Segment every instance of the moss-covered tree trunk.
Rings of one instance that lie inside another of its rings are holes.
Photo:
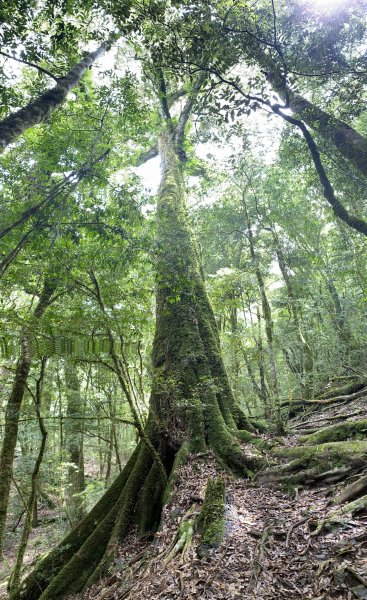
[[[31,127],[42,122],[56,109],[63,104],[70,90],[77,86],[87,69],[104,54],[108,46],[108,42],[104,42],[96,51],[87,53],[81,61],[72,67],[68,73],[62,77],[58,78],[56,86],[40,95],[23,108],[11,114],[0,122],[0,153],[23,133]]]
[[[256,459],[245,458],[238,441],[238,428],[250,427],[241,411],[236,407],[222,360],[216,323],[206,292],[197,249],[189,226],[185,202],[183,169],[175,144],[175,136],[171,127],[167,127],[160,140],[162,175],[157,208],[157,253],[156,328],[152,354],[153,376],[149,418],[142,439],[122,473],[92,511],[36,568],[23,584],[21,598],[29,600],[60,600],[90,584],[108,562],[118,543],[122,542],[132,524],[137,523],[141,532],[153,531],[158,525],[165,491],[167,497],[167,478],[162,476],[162,464],[169,478],[176,455],[184,451],[201,452],[210,447],[233,470],[242,474],[255,467]]]
[[[37,326],[38,322],[51,302],[52,296],[56,287],[56,281],[52,278],[46,277],[43,289],[40,296],[32,317],[23,329],[20,340],[21,354],[16,369],[14,381],[11,393],[7,403],[5,415],[4,437],[3,438],[0,459],[0,556],[2,556],[3,550],[3,542],[5,530],[11,481],[13,472],[13,464],[15,451],[17,440],[19,416],[22,402],[26,388],[29,373],[32,361],[32,329]]]

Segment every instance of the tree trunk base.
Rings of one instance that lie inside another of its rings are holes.
[[[167,483],[162,483],[159,470],[148,447],[141,441],[121,474],[88,515],[66,537],[49,555],[44,558],[22,584],[20,598],[24,600],[60,600],[89,587],[105,575],[116,553],[118,546],[122,543],[132,526],[136,525],[141,535],[150,534],[157,530],[160,524],[163,505],[169,503],[174,496],[181,468],[190,460],[202,460],[206,453],[190,454],[190,441],[185,441],[177,452],[173,465],[169,453],[161,459],[170,476]],[[222,430],[224,444],[217,455],[220,463],[243,476],[264,462],[263,456],[256,450],[247,445],[242,449],[236,438],[227,431]],[[196,521],[192,517],[190,526],[184,528],[176,543],[181,547],[177,551],[187,552]],[[214,539],[208,542],[214,524],[209,523],[210,519],[206,517],[203,521],[203,547],[212,544]],[[220,528],[216,523],[215,528],[218,533]],[[219,513],[216,508],[213,514]]]

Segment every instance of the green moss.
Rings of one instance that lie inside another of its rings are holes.
[[[152,464],[152,459],[149,449],[142,442],[137,458],[120,496],[115,504],[79,549],[51,581],[40,597],[40,600],[60,600],[72,594],[80,592],[84,587],[95,581],[96,573],[100,574],[101,570],[106,566],[106,561],[110,556],[110,545],[120,541],[126,533],[129,525],[132,520],[132,512],[143,484]]]
[[[174,489],[177,482],[179,478],[179,473],[181,466],[187,463],[190,453],[190,445],[188,441],[185,441],[181,446],[179,450],[176,455],[172,468],[164,494],[163,499],[163,506],[165,506],[170,500],[173,494]]]
[[[204,501],[198,520],[198,527],[201,533],[201,543],[198,554],[203,555],[209,549],[215,547],[220,544],[224,536],[225,528],[224,512],[225,506],[225,483],[220,477],[215,479],[208,479]]]
[[[247,475],[247,470],[252,467],[246,461],[240,445],[238,441],[230,432],[226,425],[216,400],[208,398],[204,414],[205,414],[209,445],[218,455],[231,470],[239,475]]]
[[[346,422],[323,428],[311,434],[300,437],[300,441],[309,445],[319,444],[326,442],[340,441],[358,437],[359,439],[363,439],[367,437],[367,419],[362,420]]]
[[[274,455],[285,458],[310,457],[315,455],[324,456],[328,456],[331,458],[345,457],[347,458],[359,454],[367,453],[367,441],[355,441],[328,442],[323,444],[308,446],[303,446],[289,447],[275,448],[271,451]]]
[[[147,477],[140,493],[135,516],[135,519],[138,524],[138,529],[140,534],[143,535],[157,530],[159,526],[162,506],[162,500],[165,489],[165,486],[161,479],[159,470],[155,462],[153,464]]]
[[[344,386],[334,387],[317,397],[321,399],[333,398],[334,397],[352,394],[362,389],[366,386],[366,382],[356,381],[351,382],[353,383],[349,383]]]
[[[232,433],[236,438],[244,442],[249,443],[256,443],[257,439],[256,436],[255,436],[246,430],[234,430]]]
[[[251,425],[252,423],[253,428],[261,433],[264,433],[268,431],[269,427],[267,421],[266,421],[263,419],[258,419],[254,420],[251,420]]]
[[[164,563],[167,565],[177,554],[181,552],[181,563],[185,560],[189,549],[191,545],[194,531],[195,518],[191,518],[189,519],[185,519],[180,523],[177,534],[175,543],[165,559]]]
[[[58,544],[56,548],[42,559],[28,577],[26,578],[21,587],[21,597],[25,600],[35,600],[39,598],[40,594],[40,590],[44,590],[52,579],[81,547],[110,511],[115,505],[135,464],[141,449],[141,443],[136,449],[121,474],[84,519]]]
[[[192,398],[190,404],[186,410],[186,417],[188,426],[190,450],[192,454],[198,453],[206,452],[206,444],[204,432],[204,422],[203,407],[199,398]]]
[[[231,433],[236,437],[236,438],[243,442],[248,443],[258,448],[263,450],[267,450],[271,448],[273,444],[270,444],[266,441],[256,436],[245,430],[236,430]]]

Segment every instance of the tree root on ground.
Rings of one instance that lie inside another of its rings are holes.
[[[280,458],[297,458],[310,459],[313,457],[317,456],[324,459],[329,459],[329,467],[331,462],[337,462],[338,459],[342,460],[347,460],[356,456],[359,455],[367,461],[367,440],[358,441],[354,440],[350,441],[329,442],[321,444],[304,446],[282,447],[272,448],[272,454]]]
[[[339,414],[312,420],[310,421],[303,421],[291,427],[291,431],[299,432],[299,429],[308,425],[313,426],[319,423],[327,421],[328,422],[336,420],[339,421],[344,421],[347,419],[357,416],[361,414],[365,414],[365,410],[361,409],[352,413],[344,414]]]
[[[219,545],[223,539],[225,527],[224,515],[225,501],[225,482],[219,477],[215,479],[208,479],[203,505],[200,512],[197,509],[197,504],[193,504],[183,517],[179,526],[175,537],[169,548],[165,553],[164,564],[168,565],[177,555],[181,553],[181,563],[185,562],[189,550],[191,545],[196,526],[201,534],[201,542],[198,548],[198,555],[202,557],[211,549]]]
[[[322,444],[326,442],[335,442],[357,437],[366,438],[367,428],[367,419],[361,419],[363,420],[347,421],[322,428],[315,432],[300,437],[300,442],[304,443],[308,445]]]
[[[352,515],[356,512],[367,508],[367,495],[365,495],[360,498],[349,503],[328,515],[327,517],[319,522],[316,528],[310,535],[314,537],[320,534],[329,523],[330,525],[334,523],[339,524],[343,523],[343,516],[348,514]]]
[[[286,463],[267,471],[266,477],[270,476],[279,481],[289,484],[301,484],[310,485],[320,482],[332,484],[340,481],[364,468],[367,464],[367,440],[359,441],[330,442],[318,445],[276,448],[271,452],[281,459],[291,459]]]
[[[191,509],[186,514],[180,524],[177,533],[174,540],[169,549],[164,560],[164,564],[166,565],[170,562],[181,552],[181,563],[185,562],[187,555],[191,545],[194,532],[195,521],[195,517],[187,518],[189,514],[192,514],[193,510]]]
[[[198,519],[198,527],[201,534],[201,543],[198,549],[199,556],[202,557],[212,548],[217,547],[221,542],[224,536],[225,528],[224,512],[225,508],[225,485],[224,480],[219,477],[215,479],[208,479],[203,506]]]
[[[356,399],[367,395],[367,387],[363,387],[363,388],[356,392],[350,394],[337,396],[321,399],[296,399],[283,403],[282,406],[288,406],[292,407],[301,406],[313,406],[317,407],[340,403],[343,402],[350,402]]]
[[[349,383],[342,386],[336,387],[328,390],[322,394],[318,395],[320,399],[330,399],[334,397],[338,397],[348,395],[359,392],[361,390],[367,385],[367,379],[359,377],[357,380],[354,380]]]
[[[361,477],[356,481],[349,485],[336,496],[333,502],[335,504],[342,504],[349,501],[353,500],[359,496],[367,490],[367,475]]]

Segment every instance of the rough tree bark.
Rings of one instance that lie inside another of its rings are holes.
[[[231,356],[230,363],[230,367],[231,371],[230,376],[232,384],[232,387],[235,398],[239,398],[240,380],[239,382],[240,370],[240,362],[239,358],[240,350],[240,344],[238,328],[238,322],[237,309],[235,306],[231,306],[230,311],[229,317],[231,334],[229,341],[230,351]]]
[[[197,248],[189,227],[185,205],[182,154],[177,146],[183,138],[174,131],[169,114],[164,113],[165,128],[159,143],[162,171],[157,210],[157,253],[156,328],[152,354],[153,376],[149,415],[144,435],[124,470],[93,510],[36,568],[23,584],[22,598],[29,600],[60,600],[90,584],[110,558],[117,544],[123,541],[134,520],[142,533],[154,530],[158,526],[165,491],[170,490],[170,481],[163,481],[161,468],[146,439],[153,445],[168,476],[174,471],[173,464],[188,452],[205,452],[209,447],[234,471],[243,475],[257,467],[259,460],[255,454],[251,458],[245,457],[237,438],[241,436],[239,428],[252,429],[247,420],[235,404],[221,356],[216,322],[206,292]],[[181,120],[182,131],[190,113],[190,106],[185,106],[187,117]]]
[[[252,44],[254,58],[265,72],[266,78],[292,112],[323,138],[327,142],[337,148],[341,155],[345,158],[362,174],[367,178],[367,138],[362,135],[352,127],[344,122],[323,110],[290,88],[286,81],[286,76],[279,67],[277,63],[272,57],[257,46],[255,50]]]
[[[17,365],[14,381],[11,393],[6,406],[4,434],[0,458],[0,554],[2,557],[3,549],[3,543],[11,482],[13,470],[13,463],[18,431],[18,422],[22,402],[32,361],[32,339],[33,329],[37,324],[52,301],[52,297],[56,288],[57,284],[54,278],[47,276],[36,307],[31,318],[22,331],[20,341],[21,351],[21,355]]]
[[[31,127],[42,122],[57,108],[63,104],[70,90],[78,85],[82,77],[88,68],[106,52],[110,42],[104,42],[96,51],[88,53],[85,56],[79,63],[72,67],[68,73],[64,76],[59,78],[55,87],[45,92],[32,101],[27,105],[19,110],[11,114],[0,122],[0,153],[13,142],[24,132]]]
[[[80,384],[78,378],[77,369],[75,364],[70,359],[65,366],[65,376],[67,403],[66,440],[68,455],[68,462],[70,462],[68,477],[68,494],[69,498],[68,517],[73,525],[82,517],[83,511],[83,501],[80,494],[85,488],[84,473],[83,440],[83,401],[80,392]]]

